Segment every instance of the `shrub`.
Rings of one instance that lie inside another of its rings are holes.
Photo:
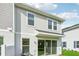
[[[65,56],[79,56],[79,52],[78,51],[70,50],[63,49],[62,51],[62,55]]]

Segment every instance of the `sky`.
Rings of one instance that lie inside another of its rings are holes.
[[[55,15],[64,19],[65,19],[65,20],[62,25],[62,28],[64,28],[77,24],[79,24],[79,4],[77,3],[27,3],[30,5],[38,9],[51,14]]]

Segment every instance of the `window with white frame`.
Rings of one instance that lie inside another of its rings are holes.
[[[29,39],[23,38],[22,41],[22,53],[25,55],[29,55]]]
[[[29,25],[33,25],[34,27],[34,15],[30,13],[28,13],[28,23]]]
[[[48,20],[48,29],[52,29],[52,20]]]
[[[57,22],[53,22],[53,29],[56,30],[57,30]]]
[[[79,41],[74,41],[74,48],[79,48]]]
[[[66,42],[63,42],[63,47],[66,47]]]

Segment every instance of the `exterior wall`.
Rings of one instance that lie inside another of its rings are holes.
[[[30,55],[34,56],[37,55],[38,42],[37,37],[36,39],[35,35],[27,33],[23,34],[19,35],[21,34],[16,34],[15,38],[17,39],[16,42],[16,53],[15,53],[17,57],[19,54],[19,57],[22,53],[22,38],[30,39],[29,40],[29,49]]]
[[[15,37],[16,41],[16,45],[14,46],[16,46],[15,50],[16,48],[16,53],[14,54],[19,55],[23,54],[22,53],[22,38],[29,38],[30,40],[30,47],[29,45],[30,49],[30,54],[33,55],[37,55],[37,51],[36,53],[37,49],[37,45],[34,44],[37,44],[37,39],[35,38],[34,33],[35,32],[36,32],[34,28],[34,27],[31,26],[31,27],[27,25],[26,19],[27,20],[26,14],[27,16],[26,11],[19,9],[17,11],[17,8],[15,8],[15,33],[16,31]],[[34,43],[35,41],[36,43]],[[33,35],[33,36],[32,37],[32,35]],[[17,47],[18,47],[18,48],[17,49]]]
[[[2,55],[10,56],[17,55],[17,56],[21,55],[22,51],[22,38],[29,38],[30,40],[30,47],[29,45],[30,49],[30,54],[33,55],[38,55],[38,40],[35,36],[35,35],[37,32],[35,29],[45,30],[53,32],[57,32],[60,33],[61,32],[60,29],[60,25],[58,22],[58,30],[57,31],[51,30],[49,30],[47,26],[48,26],[48,21],[46,17],[43,17],[39,15],[37,15],[33,13],[35,16],[35,26],[28,25],[28,24],[27,20],[28,22],[27,15],[28,11],[23,10],[15,7],[15,18],[14,23],[15,21],[14,27],[15,33],[8,31],[0,31],[0,36],[3,36],[4,38],[4,44],[2,46]],[[8,27],[12,28],[13,26],[13,4],[0,4],[0,20],[1,18],[0,24],[0,28],[3,29],[7,29]]]
[[[38,55],[38,40],[35,36],[31,36],[30,39],[30,54],[36,56]]]
[[[17,21],[18,19],[18,24],[20,21],[21,25],[19,24],[21,27],[21,32],[24,33],[26,32],[31,33],[35,33],[35,29],[38,29],[48,31],[54,32],[61,33],[60,22],[57,21],[55,22],[58,22],[58,30],[56,30],[50,29],[52,30],[48,29],[48,21],[49,19],[45,17],[38,15],[28,11],[26,11],[16,7],[15,12],[16,10],[15,14],[17,14],[16,17]],[[30,13],[34,14],[34,26],[28,25],[28,13]],[[55,21],[55,20],[53,20],[51,21]],[[52,22],[52,24],[53,24],[53,23]],[[53,29],[53,26],[52,27]],[[18,28],[18,30],[19,30],[19,29]]]
[[[55,22],[57,22],[57,30],[54,30],[53,27],[53,22],[56,21],[51,19],[38,15],[35,14],[35,28],[38,29],[48,31],[54,32],[61,33],[60,29],[60,25],[58,21]],[[52,20],[52,29],[48,29],[48,20]]]
[[[1,55],[6,56],[11,56],[15,55],[14,52],[14,33],[13,33],[7,30],[10,28],[13,28],[13,3],[0,3],[0,36],[3,36],[4,40],[4,44],[0,47],[2,47],[1,50],[2,48],[1,53]]]
[[[79,41],[79,28],[71,30],[70,31],[64,32],[64,36],[62,40],[62,41],[66,41],[67,42],[67,46],[66,49],[75,50],[79,51],[79,48],[74,48],[74,41]]]
[[[11,3],[0,3],[0,29],[7,29],[8,27],[12,28],[13,18],[13,4]]]
[[[15,50],[16,48],[16,53],[14,54],[19,55],[21,55],[22,51],[22,38],[29,38],[30,40],[30,54],[33,55],[38,55],[38,40],[35,36],[35,34],[38,32],[34,29],[38,29],[48,31],[61,33],[60,25],[58,22],[58,30],[56,31],[52,30],[54,29],[50,30],[48,28],[48,19],[45,17],[38,15],[35,14],[31,12],[29,12],[30,13],[34,14],[34,20],[35,18],[34,25],[35,26],[28,25],[28,19],[27,15],[28,17],[28,11],[23,10],[19,8],[15,7],[15,32],[19,34],[15,34],[16,43],[15,47],[16,46]],[[57,48],[58,52],[57,50],[57,54],[61,54],[60,51],[61,53],[61,48]],[[53,19],[53,21],[54,21],[54,20]],[[53,24],[53,23],[52,22],[52,24]],[[59,41],[59,43],[60,43],[60,42]],[[60,50],[59,51],[59,49],[60,49]]]
[[[14,52],[15,52],[14,49],[14,34],[12,32],[6,31],[0,31],[0,36],[4,37],[3,38],[3,46],[2,44],[1,48],[2,46],[1,55],[6,56],[11,56],[15,55]]]

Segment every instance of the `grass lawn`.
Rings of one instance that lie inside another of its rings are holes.
[[[62,51],[62,55],[65,56],[79,56],[79,52],[78,51],[68,50],[63,49]]]

